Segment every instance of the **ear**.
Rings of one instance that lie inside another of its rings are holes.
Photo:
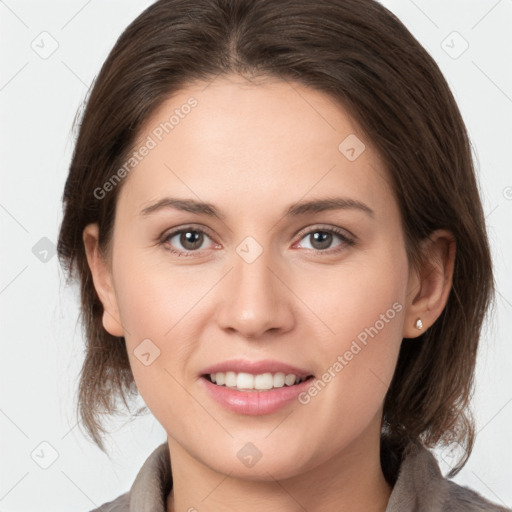
[[[425,261],[421,268],[412,271],[409,280],[407,306],[403,334],[403,338],[414,338],[424,333],[435,321],[441,314],[446,304],[452,286],[452,282],[456,248],[455,240],[452,233],[446,230],[436,230],[428,238],[423,241],[422,250]],[[416,326],[418,318],[422,322],[422,329]]]
[[[112,273],[108,263],[99,250],[99,226],[95,223],[86,226],[83,232],[83,241],[89,267],[91,271],[94,287],[103,306],[103,313],[102,322],[106,331],[112,335],[119,337],[124,336],[124,330],[121,321],[113,282]]]

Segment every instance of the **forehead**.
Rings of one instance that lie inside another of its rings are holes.
[[[303,197],[337,193],[385,207],[392,194],[379,156],[349,114],[328,95],[301,84],[275,80],[253,83],[239,77],[230,76],[191,85],[180,90],[162,104],[146,122],[140,132],[134,151],[139,153],[144,145],[148,147],[143,158],[137,160],[129,173],[118,200],[137,211],[166,194],[197,198],[214,203],[222,202],[240,211],[296,201]]]

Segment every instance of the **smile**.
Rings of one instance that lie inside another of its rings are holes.
[[[218,386],[222,386],[240,391],[263,391],[296,385],[312,377],[312,375],[302,378],[293,374],[286,374],[282,372],[271,373],[269,372],[255,375],[245,372],[241,372],[237,373],[232,371],[220,372],[209,374],[204,377]]]

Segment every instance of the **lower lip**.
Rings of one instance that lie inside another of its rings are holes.
[[[226,408],[238,414],[253,415],[261,415],[273,413],[283,408],[298,399],[298,395],[306,390],[314,380],[314,378],[310,378],[299,384],[291,386],[286,386],[264,391],[239,391],[232,388],[217,385],[211,382],[206,377],[201,377],[201,381],[213,399]]]

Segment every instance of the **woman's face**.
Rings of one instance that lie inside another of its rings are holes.
[[[301,85],[275,81],[256,85],[234,77],[228,77],[186,88],[166,102],[147,123],[136,147],[137,163],[129,173],[118,197],[111,257],[113,293],[103,323],[111,333],[125,337],[132,370],[141,396],[168,434],[170,444],[210,469],[249,479],[288,478],[342,456],[359,455],[378,446],[384,397],[394,372],[412,290],[398,207],[382,164],[369,141],[341,108],[324,94]],[[297,387],[282,385],[284,375],[315,376]],[[253,382],[278,388],[264,391],[235,391],[231,386],[249,387]],[[210,383],[204,376],[212,372],[229,386]]]

